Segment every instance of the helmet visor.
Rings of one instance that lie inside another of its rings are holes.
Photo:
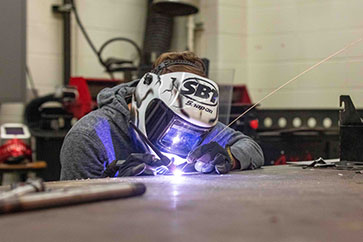
[[[165,131],[159,142],[160,147],[161,146],[170,153],[174,153],[184,158],[195,146],[199,144],[202,139],[204,135],[209,129],[198,127],[194,125],[183,122],[181,120],[175,119],[171,124]]]
[[[205,127],[200,127],[189,122],[183,119],[177,115],[162,102],[159,100],[154,100],[150,106],[148,107],[146,123],[146,130],[149,140],[161,151],[179,156],[185,158],[192,149],[199,144],[209,130],[211,128]]]

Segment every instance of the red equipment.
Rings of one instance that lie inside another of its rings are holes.
[[[241,104],[248,105],[252,104],[251,99],[248,92],[246,85],[235,85],[237,86],[233,86],[233,90],[232,103],[235,104]]]
[[[86,78],[82,77],[71,77],[69,83],[70,86],[76,87],[78,93],[78,97],[75,103],[73,103],[66,108],[70,112],[78,119],[80,118],[97,107],[97,94],[104,88],[108,87],[112,87],[121,83],[121,80],[113,79],[115,80],[107,79]]]
[[[32,152],[30,146],[24,143],[22,140],[18,139],[13,139],[6,141],[4,145],[0,146],[0,163],[19,163],[25,160],[31,161],[32,159]]]

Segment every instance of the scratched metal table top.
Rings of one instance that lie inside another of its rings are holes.
[[[143,182],[147,187],[147,192],[142,196],[130,198],[42,210],[0,216],[0,241],[122,241],[284,241],[288,242],[297,241],[362,241],[363,235],[363,175],[354,172],[329,169],[303,169],[299,167],[279,166],[249,171],[237,172],[221,176],[215,175],[192,175],[179,178],[168,176],[89,180],[47,183],[52,188],[85,185],[109,182]]]

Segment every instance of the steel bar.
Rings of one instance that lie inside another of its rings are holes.
[[[21,196],[15,196],[8,199],[0,200],[0,214],[31,210],[45,208],[63,206],[91,202],[135,196],[141,195],[145,193],[146,189],[145,185],[141,183],[128,184],[120,183],[115,183],[111,184],[105,184],[86,187],[69,188],[53,190],[45,192],[37,193]]]

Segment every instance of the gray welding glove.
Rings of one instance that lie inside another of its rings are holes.
[[[162,173],[163,169],[163,164],[154,155],[146,153],[132,153],[124,160],[116,160],[110,163],[103,172],[102,177],[116,177],[114,176],[121,177],[128,176],[149,175],[153,175],[158,173]]]
[[[231,170],[232,166],[232,161],[227,151],[221,146],[216,142],[210,142],[210,143],[199,146],[188,154],[187,159],[187,163],[193,163],[196,170],[203,173],[210,173],[214,171],[219,174],[223,174],[227,173]]]

